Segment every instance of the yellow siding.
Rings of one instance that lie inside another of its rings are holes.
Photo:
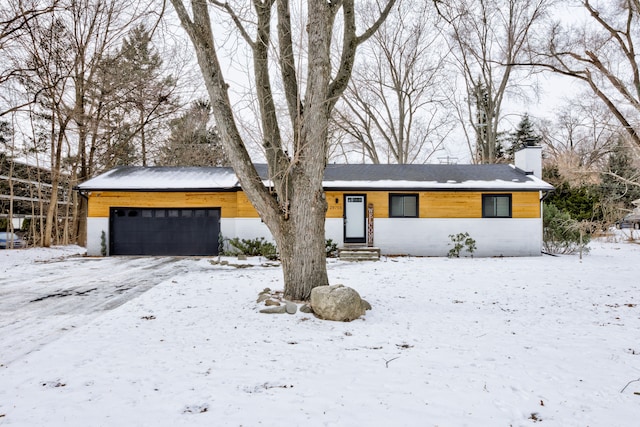
[[[512,198],[512,216],[515,218],[540,218],[540,198],[538,192],[527,192],[525,193],[513,193]]]
[[[109,217],[109,207],[221,207],[221,218],[259,218],[258,214],[242,191],[232,192],[92,192],[89,197],[88,217]],[[482,192],[390,192],[394,194],[419,194],[419,218],[482,218]],[[348,192],[330,191],[325,194],[328,205],[327,218],[342,218],[344,209],[344,194],[365,194],[367,204],[374,204],[374,218],[387,218],[389,213],[389,191]],[[491,192],[491,194],[512,194],[512,218],[539,218],[540,214],[539,194],[535,192]]]
[[[325,197],[327,201],[328,207],[326,218],[342,218],[343,216],[344,204],[343,193],[339,192],[333,192],[329,191],[325,193]]]
[[[242,198],[247,199],[242,192],[127,192],[92,192],[89,197],[88,212],[88,217],[108,217],[110,207],[155,207],[159,208],[186,207],[221,207],[221,218],[233,218],[238,216],[239,206],[245,205],[238,201],[238,195],[242,194]],[[246,208],[243,213],[248,213]],[[257,217],[257,212],[253,215]]]
[[[251,203],[248,199],[244,192],[238,190],[237,195],[237,218],[258,218],[259,216],[257,212]]]

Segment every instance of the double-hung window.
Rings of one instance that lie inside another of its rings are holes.
[[[482,194],[482,218],[512,218],[512,201],[511,194]]]
[[[401,218],[403,217],[418,218],[418,194],[389,194],[389,217],[397,217]]]

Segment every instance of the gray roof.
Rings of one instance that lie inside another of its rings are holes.
[[[359,164],[329,164],[326,169],[323,184],[325,189],[348,190],[460,190],[548,191],[554,189],[551,185],[510,165],[502,164],[480,165],[387,165]],[[163,191],[204,191],[221,190],[231,191],[240,189],[237,177],[231,168],[207,167],[119,167],[79,185],[81,191],[100,190]],[[269,180],[266,165],[258,163],[255,168],[268,186]]]

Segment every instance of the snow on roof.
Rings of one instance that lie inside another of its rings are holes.
[[[204,167],[119,167],[114,169],[78,185],[79,190],[148,190],[152,191],[163,190],[181,190],[234,189],[238,187],[238,180],[232,168]]]
[[[554,189],[551,185],[510,165],[390,165],[332,164],[327,166],[323,183],[325,189],[396,189],[400,190],[417,189],[516,190],[546,191]],[[81,190],[145,190],[149,191],[176,190],[221,190],[240,189],[238,179],[231,168],[208,167],[119,167],[77,186]],[[255,167],[266,185],[270,185],[266,164],[259,164]]]

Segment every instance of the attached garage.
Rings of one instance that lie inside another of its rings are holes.
[[[109,253],[113,255],[162,255],[205,256],[218,254],[220,226],[220,209],[212,208],[149,208],[111,207],[109,216],[110,244]]]
[[[87,254],[91,256],[101,255],[148,256],[218,256],[220,235],[225,232],[225,221],[233,220],[238,212],[238,206],[250,205],[240,190],[237,179],[231,168],[165,167],[119,167],[79,185],[76,190],[87,200]],[[233,235],[227,231],[228,237]]]

